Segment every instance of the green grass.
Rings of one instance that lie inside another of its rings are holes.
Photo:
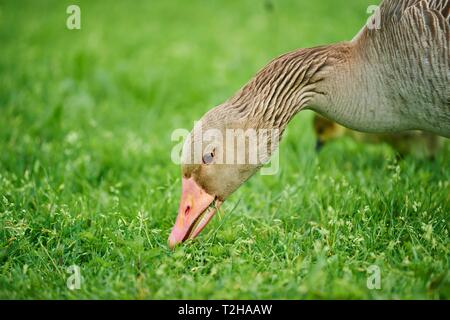
[[[291,123],[280,150],[281,171],[275,176],[255,176],[225,203],[221,212],[195,241],[172,251],[167,248],[167,238],[176,216],[180,191],[180,168],[170,161],[172,131],[177,128],[191,128],[195,119],[230,96],[270,59],[289,50],[350,39],[367,19],[366,7],[374,1],[358,0],[284,0],[275,2],[273,11],[268,11],[262,0],[122,1],[76,1],[81,6],[82,30],[66,30],[66,7],[74,1],[0,1],[0,299],[73,299],[260,298],[343,298],[450,299],[449,265],[450,147],[448,141],[434,162],[410,158],[397,162],[393,151],[387,146],[362,145],[345,139],[327,146],[320,155],[315,154],[310,112],[303,112]],[[84,280],[79,290],[67,290],[67,267],[79,265]],[[377,264],[381,271],[381,290],[369,290],[366,285],[367,267]]]

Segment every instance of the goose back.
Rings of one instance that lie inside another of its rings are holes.
[[[450,71],[449,67],[450,53],[449,44],[450,0],[385,0],[381,5],[378,12],[379,24],[379,29],[366,26],[353,41],[355,45],[356,60],[366,74],[372,78],[370,82],[382,92],[384,97],[380,99],[383,103],[390,104],[390,109],[395,111],[396,115],[401,118],[404,129],[421,129],[435,132],[450,137]]]

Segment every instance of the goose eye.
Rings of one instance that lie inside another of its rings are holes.
[[[214,152],[208,152],[210,153],[206,153],[203,157],[203,159],[202,159],[204,164],[209,164],[213,162],[214,158]]]

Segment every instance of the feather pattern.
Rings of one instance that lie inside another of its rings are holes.
[[[446,131],[448,136],[450,119],[449,50],[449,12],[450,0],[415,0],[395,1],[384,1],[380,8],[380,15],[381,21],[379,30],[365,27],[363,32],[354,41],[360,63],[374,81],[380,85],[384,98],[402,119],[409,128],[417,123],[421,125],[421,129]]]

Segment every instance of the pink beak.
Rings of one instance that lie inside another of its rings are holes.
[[[172,248],[176,245],[183,242],[188,239],[194,239],[203,229],[214,215],[222,202],[214,199],[216,198],[206,192],[191,178],[187,179],[183,177],[182,182],[182,193],[177,218],[168,240],[170,248]]]

